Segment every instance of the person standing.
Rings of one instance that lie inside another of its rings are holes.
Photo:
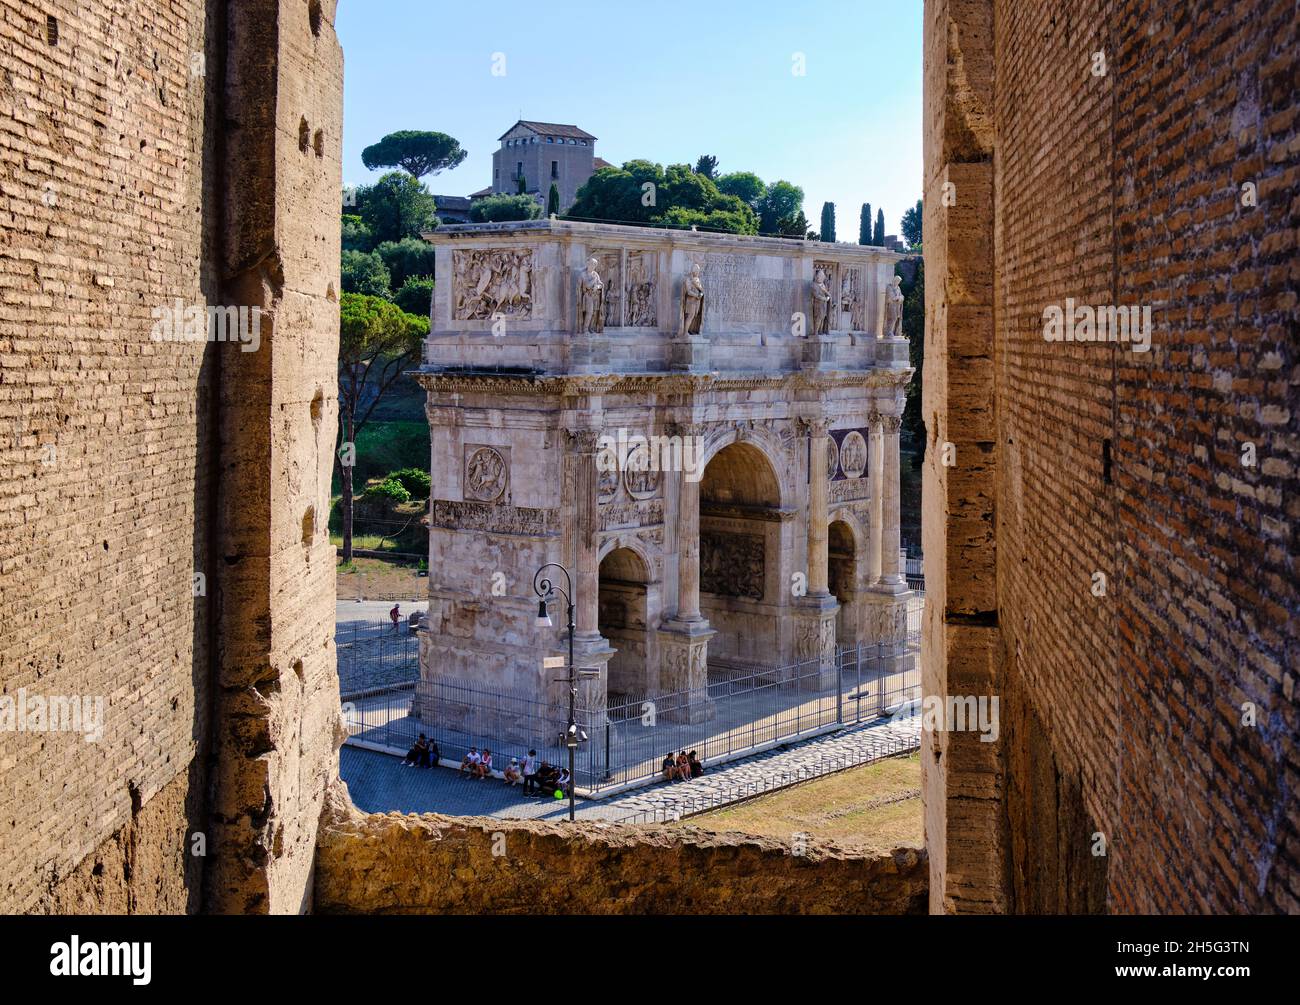
[[[524,795],[531,795],[535,791],[540,793],[540,786],[538,780],[538,766],[536,750],[530,749],[523,762]]]
[[[400,614],[400,603],[396,603],[390,612],[390,618],[392,622],[394,631],[396,634],[399,630]]]

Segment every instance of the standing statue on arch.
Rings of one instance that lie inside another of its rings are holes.
[[[886,310],[885,337],[902,337],[902,312],[904,300],[904,296],[901,291],[901,277],[894,275],[885,292],[885,306]]]
[[[679,323],[681,335],[700,334],[702,327],[702,320],[704,301],[704,289],[701,277],[701,265],[697,262],[692,265],[689,275],[684,278],[680,306]]]

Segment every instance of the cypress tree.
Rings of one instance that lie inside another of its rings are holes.
[[[883,209],[877,211],[877,214],[873,239],[872,243],[876,246],[884,246],[885,228]]]
[[[872,218],[871,207],[869,203],[863,203],[861,208],[860,217],[860,230],[858,243],[861,245],[872,245]]]
[[[557,184],[552,182],[549,189],[547,201],[547,217],[554,215],[558,216],[560,212],[560,199]]]
[[[836,239],[835,228],[835,211],[834,202],[823,202],[821,214],[820,233],[820,241],[834,243]]]

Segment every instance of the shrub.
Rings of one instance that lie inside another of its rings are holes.
[[[420,499],[428,497],[431,491],[431,477],[429,473],[418,468],[408,467],[391,473],[386,476],[386,480],[399,482],[408,493],[410,498]]]
[[[403,484],[390,476],[381,482],[368,486],[362,494],[362,498],[367,502],[389,505],[396,505],[410,501],[412,495]]]

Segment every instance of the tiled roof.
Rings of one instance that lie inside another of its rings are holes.
[[[596,137],[574,125],[542,122],[527,120],[519,120],[498,139],[503,139],[518,126],[523,126],[540,135],[547,135],[568,138],[595,140]]]
[[[593,169],[598,169],[604,167],[614,167],[614,165],[599,156],[595,156],[593,159]]]

